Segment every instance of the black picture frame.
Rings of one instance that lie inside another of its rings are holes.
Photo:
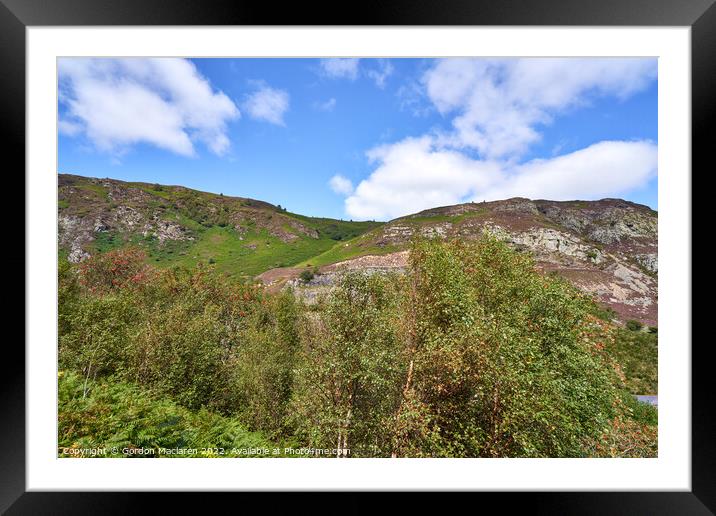
[[[713,116],[716,112],[716,11],[713,0],[603,0],[599,2],[579,0],[444,0],[437,2],[403,0],[349,4],[286,4],[277,9],[275,4],[242,1],[134,0],[0,0],[0,113],[6,189],[9,181],[14,181],[13,189],[24,192],[25,142],[25,29],[30,26],[133,25],[412,25],[691,26],[692,53],[692,169],[702,162],[704,170],[714,131]],[[716,427],[712,408],[708,353],[711,341],[707,339],[692,345],[692,490],[688,492],[660,492],[480,494],[504,504],[524,503],[531,512],[556,514],[712,514],[716,512]],[[53,493],[25,492],[25,356],[18,339],[5,338],[1,399],[0,511],[10,514],[125,514],[143,507],[157,495],[146,493]],[[330,512],[349,513],[373,510],[374,504],[355,493],[342,496],[338,504],[329,499],[318,502],[304,494],[291,496],[291,506],[305,505],[313,513],[324,507]],[[188,496],[174,494],[163,498],[163,512],[191,508]],[[13,270],[26,270],[24,246],[15,245],[5,264]],[[8,234],[16,242],[25,242],[18,223],[13,222],[15,234]],[[426,506],[422,494],[410,496],[410,505]],[[13,304],[16,310],[25,310],[18,296]],[[272,507],[274,497],[263,502]]]

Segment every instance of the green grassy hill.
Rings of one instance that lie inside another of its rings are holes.
[[[131,245],[143,248],[154,265],[160,266],[185,265],[192,266],[199,262],[215,264],[216,268],[230,276],[252,277],[271,268],[292,266],[332,249],[337,243],[354,238],[380,225],[375,222],[357,222],[311,217],[290,213],[280,207],[261,201],[198,191],[178,186],[155,185],[59,174],[59,247],[61,255],[75,262],[89,255]]]

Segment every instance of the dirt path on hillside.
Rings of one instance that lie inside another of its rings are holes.
[[[269,292],[274,293],[280,291],[284,284],[288,281],[299,277],[300,274],[305,268],[286,267],[278,268],[271,269],[255,277],[255,279],[263,283]]]

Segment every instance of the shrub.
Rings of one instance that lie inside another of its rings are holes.
[[[154,280],[149,283],[86,281],[85,290],[76,294],[73,303],[60,308],[61,320],[59,347],[61,366],[81,372],[87,380],[110,374],[154,388],[188,407],[198,407],[204,404],[222,407],[227,403],[221,396],[227,381],[227,371],[222,365],[238,341],[238,328],[243,317],[247,316],[259,301],[258,291],[252,286],[232,285],[218,275],[198,267],[192,272],[179,269],[163,271],[148,271]],[[106,279],[105,266],[99,269],[92,267],[80,270],[92,273],[84,277]],[[69,291],[71,287],[61,278],[61,292]],[[106,287],[100,296],[98,286]]]
[[[638,321],[634,320],[628,320],[626,323],[626,328],[631,331],[641,331],[643,327],[642,323]]]
[[[298,307],[292,294],[287,292],[267,299],[252,313],[245,318],[238,335],[237,344],[224,366],[229,378],[226,408],[241,415],[242,420],[248,423],[251,428],[260,428],[272,435],[276,435],[287,429],[287,406],[292,392],[296,349],[299,343],[299,337],[297,327]]]
[[[350,448],[352,456],[583,456],[589,453],[585,441],[596,437],[615,415],[616,375],[603,351],[607,328],[591,315],[592,301],[562,280],[537,275],[530,257],[513,252],[504,244],[487,237],[475,244],[418,242],[412,248],[409,275],[403,280],[348,273],[318,311],[319,316],[306,318],[299,372],[292,406],[299,435],[314,446]]]
[[[311,281],[314,277],[315,276],[313,270],[309,269],[305,269],[300,273],[299,277],[302,282],[307,283]]]
[[[197,408],[212,401],[213,396],[221,384],[221,371],[219,367],[225,338],[228,332],[220,323],[219,309],[216,305],[208,304],[201,310],[197,310],[191,299],[184,298],[179,300],[166,309],[154,313],[146,322],[146,330],[137,336],[134,343],[132,371],[140,383],[153,386],[160,392],[171,396],[181,404],[191,408]]]
[[[67,330],[70,324],[67,318],[72,316],[80,293],[80,286],[77,271],[65,258],[58,260],[58,331],[59,335],[63,335]]]
[[[658,414],[655,407],[636,401],[632,396],[627,394],[616,400],[617,414],[596,438],[585,440],[585,446],[590,456],[595,457],[627,458],[646,457],[657,457],[658,430],[657,425]]]
[[[137,248],[126,248],[113,250],[97,254],[82,262],[79,267],[79,282],[91,292],[101,294],[117,290],[126,286],[137,285],[145,283],[149,280],[150,269],[146,265],[147,256],[143,251]]]
[[[606,306],[599,305],[596,300],[591,311],[592,314],[602,320],[611,322],[615,320],[619,316],[613,308]]]
[[[71,312],[63,314],[61,319],[63,323],[59,339],[59,359],[60,367],[73,369],[81,372],[87,380],[102,375],[112,374],[123,369],[129,358],[129,346],[137,330],[135,325],[141,321],[143,315],[141,307],[137,306],[130,296],[120,295],[121,296],[81,297],[73,306]]]

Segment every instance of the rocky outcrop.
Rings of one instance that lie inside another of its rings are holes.
[[[638,254],[634,256],[635,260],[642,266],[649,271],[654,273],[658,273],[658,255],[655,253],[648,254]]]
[[[589,202],[579,201],[563,203],[548,201],[535,201],[539,211],[549,219],[571,230],[584,235],[593,241],[605,244],[613,244],[636,238],[658,239],[658,220],[655,212],[644,206],[617,199],[605,199],[600,201]]]
[[[58,242],[60,247],[67,250],[67,255],[70,262],[76,263],[85,259],[91,255],[90,250],[91,244],[96,241],[99,235],[103,233],[111,233],[128,239],[132,234],[139,234],[145,237],[155,238],[161,243],[170,240],[193,240],[193,236],[186,228],[175,222],[163,219],[156,215],[149,218],[134,208],[127,206],[117,206],[114,210],[102,213],[93,218],[61,213],[58,217]]]
[[[369,275],[376,274],[404,274],[408,263],[409,251],[402,251],[385,255],[369,255],[339,262],[322,267],[307,281],[300,278],[301,269],[293,269],[289,268],[277,269],[278,274],[265,273],[257,277],[267,286],[274,287],[270,290],[279,290],[275,287],[293,289],[294,294],[310,305],[315,303],[321,295],[332,289],[344,274],[351,271],[360,271]]]
[[[94,225],[83,218],[75,216],[64,215],[60,214],[58,218],[58,243],[60,247],[67,250],[68,260],[73,263],[77,263],[89,257],[89,253],[84,250],[84,245],[94,240]]]
[[[164,243],[167,240],[193,240],[193,238],[186,228],[176,223],[155,217],[151,223],[146,223],[141,234],[146,237],[150,236],[158,239],[160,243]]]
[[[293,242],[299,239],[301,235],[307,236],[317,240],[320,236],[316,230],[305,225],[293,218],[277,212],[260,211],[245,209],[232,214],[233,226],[240,233],[245,233],[251,229],[262,230],[286,243]]]
[[[409,251],[404,251],[382,255],[369,255],[339,262],[321,268],[322,273],[330,272],[361,269],[362,270],[368,269],[383,270],[402,270],[407,266],[409,255]]]
[[[585,245],[580,239],[568,233],[549,228],[538,227],[527,231],[513,233],[496,224],[487,223],[485,227],[492,234],[498,238],[518,248],[530,250],[537,257],[548,261],[555,260],[562,262],[566,259],[574,259],[599,264],[605,262],[605,257],[601,250],[593,246]]]
[[[583,269],[562,270],[558,272],[570,280],[577,286],[595,295],[601,303],[612,308],[622,320],[636,319],[650,325],[657,325],[657,310],[658,288],[655,278],[643,272],[631,264],[620,262],[612,262],[605,270]]]

